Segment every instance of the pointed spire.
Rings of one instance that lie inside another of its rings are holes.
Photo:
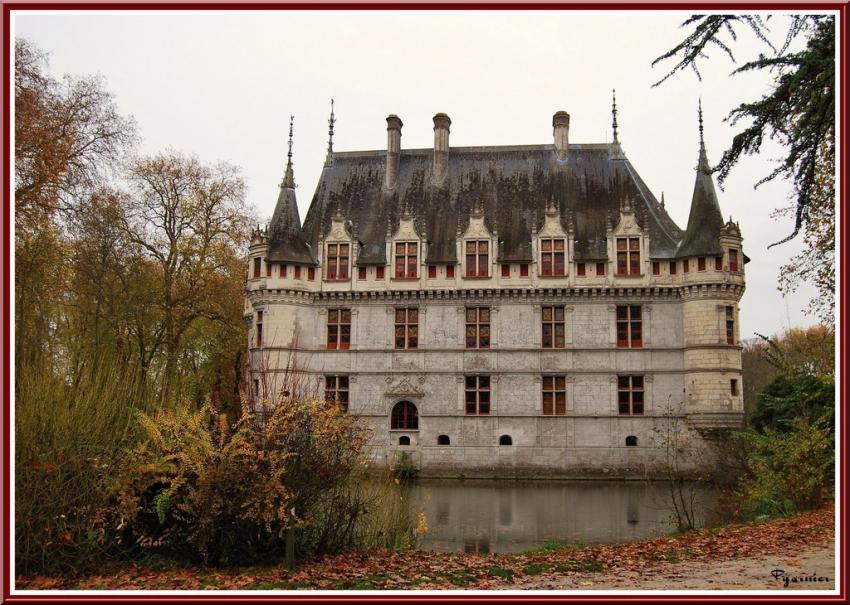
[[[325,166],[332,166],[334,161],[333,154],[333,133],[335,121],[334,108],[334,100],[332,97],[331,102],[331,109],[330,116],[328,121],[329,129],[329,136],[327,154],[325,162]]]
[[[613,129],[613,144],[619,144],[618,135],[617,109],[616,102],[616,90],[612,88],[612,113],[613,121],[612,125]]]
[[[698,113],[699,135],[700,142],[698,164],[697,170],[708,173],[711,172],[710,166],[707,159],[707,155],[705,147],[704,138],[703,113],[701,103],[701,97],[698,103]]]
[[[665,196],[663,191],[662,191],[660,203],[662,209],[666,208],[665,207]]]
[[[293,131],[294,115],[290,115],[289,135],[288,144],[287,163],[284,177],[280,187],[295,189],[294,176],[292,162]]]

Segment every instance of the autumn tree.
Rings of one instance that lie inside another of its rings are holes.
[[[779,176],[790,179],[794,188],[794,202],[790,211],[794,218],[792,233],[772,246],[787,242],[803,231],[806,251],[784,267],[779,288],[786,293],[794,290],[802,280],[812,281],[820,293],[809,308],[824,323],[832,323],[834,310],[835,202],[834,176],[835,165],[835,18],[830,15],[790,15],[783,43],[778,48],[768,39],[771,33],[766,20],[757,15],[693,15],[681,25],[693,28],[682,42],[656,59],[652,66],[671,60],[678,61],[656,86],[683,70],[692,69],[700,78],[699,61],[708,58],[709,49],[719,50],[735,63],[734,44],[741,30],[750,30],[770,51],[744,63],[733,71],[732,75],[755,71],[766,71],[774,76],[770,88],[761,98],[739,104],[726,118],[732,125],[747,124],[734,137],[715,168],[721,186],[742,156],[759,154],[766,138],[777,141],[785,148],[786,154],[774,169],[757,182],[756,187]]]
[[[244,183],[236,168],[226,164],[207,166],[195,158],[171,152],[137,160],[129,170],[131,189],[125,211],[124,229],[127,239],[141,251],[141,263],[145,265],[150,280],[146,285],[154,295],[154,306],[158,327],[156,331],[147,335],[146,354],[162,353],[162,383],[166,393],[175,385],[181,360],[188,360],[184,346],[194,327],[203,322],[227,326],[231,333],[241,320],[241,301],[244,273],[243,252],[247,243],[250,221],[244,198]]]
[[[46,56],[28,41],[19,39],[15,43],[15,178],[14,187],[15,209],[15,278],[16,364],[32,362],[41,354],[49,351],[55,334],[55,296],[65,288],[63,266],[68,253],[63,214],[73,212],[86,197],[110,178],[118,164],[135,142],[135,127],[133,121],[119,114],[112,97],[99,79],[66,77],[60,81],[48,74]]]

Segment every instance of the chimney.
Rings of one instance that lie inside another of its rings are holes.
[[[565,160],[568,154],[569,134],[569,125],[570,117],[568,113],[564,110],[556,112],[553,116],[553,128],[554,144],[557,156],[559,160]]]
[[[449,129],[451,122],[449,116],[444,113],[438,113],[433,117],[434,127],[434,146],[433,177],[435,182],[439,182],[443,180],[447,173],[449,149]]]
[[[401,130],[403,123],[399,117],[394,114],[391,114],[386,118],[388,135],[387,144],[386,174],[385,183],[386,189],[393,189],[396,184],[398,172],[400,153]]]

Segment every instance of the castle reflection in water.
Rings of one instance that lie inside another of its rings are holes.
[[[661,482],[501,482],[453,481],[449,482],[427,482],[414,487],[411,502],[416,511],[425,513],[430,531],[420,539],[419,547],[424,550],[488,553],[520,552],[539,548],[547,542],[609,543],[649,538],[676,530],[668,484]],[[687,487],[694,490],[698,518],[704,523],[709,521],[716,498],[710,487],[699,484]]]

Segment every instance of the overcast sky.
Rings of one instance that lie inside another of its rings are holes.
[[[695,174],[698,147],[697,100],[701,95],[705,116],[705,138],[710,160],[716,163],[735,131],[722,119],[739,101],[756,99],[769,82],[762,73],[728,77],[735,65],[716,50],[702,66],[702,83],[691,73],[682,73],[656,88],[651,86],[666,73],[663,67],[651,68],[651,61],[682,39],[684,12],[523,12],[399,11],[281,12],[214,13],[18,14],[13,23],[14,35],[28,38],[49,53],[53,74],[102,74],[122,113],[134,115],[140,128],[144,154],[172,148],[209,162],[227,161],[241,167],[248,186],[249,199],[265,222],[271,214],[283,172],[289,116],[295,114],[294,166],[301,217],[305,216],[325,158],[330,97],[335,99],[336,118],[334,146],[337,151],[386,148],[386,115],[396,112],[404,122],[402,148],[420,148],[433,146],[432,115],[445,111],[452,118],[451,146],[552,143],[551,114],[562,108],[570,113],[570,142],[599,144],[611,137],[611,88],[617,88],[619,136],[628,157],[658,198],[664,192],[668,211],[680,227],[686,227]],[[791,233],[791,218],[772,219],[773,210],[789,205],[790,183],[778,181],[753,189],[754,182],[771,171],[782,149],[767,143],[760,157],[741,160],[719,195],[723,215],[739,220],[747,256],[747,289],[741,304],[741,335],[773,334],[787,327],[814,323],[802,310],[815,291],[807,285],[784,299],[776,289],[779,267],[802,248],[800,240],[767,250],[767,245]],[[743,30],[734,50],[745,60],[766,49]],[[777,40],[783,36],[788,18],[779,15],[770,21]]]

